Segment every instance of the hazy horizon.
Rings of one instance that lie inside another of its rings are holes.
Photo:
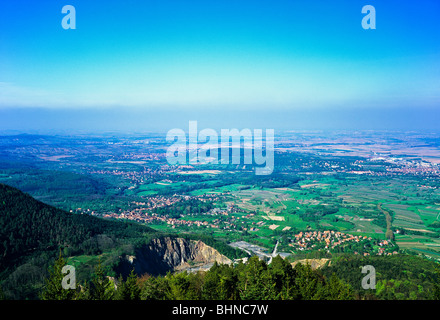
[[[282,130],[325,129],[416,130],[435,130],[440,118],[440,25],[437,15],[440,10],[440,3],[432,1],[409,2],[352,0],[300,2],[270,1],[175,1],[69,1],[76,8],[76,30],[65,30],[61,27],[63,3],[49,2],[34,4],[19,0],[0,3],[0,129],[24,131],[79,130],[166,131],[174,127],[185,128],[190,120],[197,120],[203,127],[224,128],[273,128]],[[367,4],[375,6],[377,17],[377,30],[363,30],[361,8]]]
[[[145,111],[121,110],[117,108],[101,109],[75,109],[65,110],[21,108],[17,109],[0,109],[0,132],[42,133],[46,134],[54,132],[87,132],[92,133],[111,132],[166,132],[173,128],[180,128],[187,131],[189,121],[198,121],[199,129],[212,128],[216,130],[224,128],[251,128],[273,129],[277,131],[304,130],[329,130],[333,131],[344,130],[409,131],[430,131],[439,132],[438,121],[440,117],[440,112],[435,109],[416,110],[410,109],[379,110],[363,109],[358,110],[336,109],[309,110],[259,111],[237,111],[233,113],[215,112],[210,111],[200,112],[171,109],[167,110]]]

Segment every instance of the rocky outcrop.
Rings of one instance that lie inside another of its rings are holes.
[[[296,267],[294,266],[299,263],[306,265],[307,264],[314,270],[321,268],[327,264],[328,261],[329,265],[328,263],[329,266],[331,262],[330,259],[327,259],[323,258],[321,259],[306,259],[294,261],[295,262],[291,263],[292,267]]]
[[[125,256],[120,263],[118,272],[127,275],[133,269],[139,275],[147,273],[153,275],[161,275],[165,274],[169,271],[181,271],[192,268],[199,268],[205,265],[210,265],[215,262],[225,264],[231,263],[231,260],[226,257],[213,248],[200,241],[177,238],[166,237],[154,239],[147,245],[135,251],[135,255],[129,256]]]

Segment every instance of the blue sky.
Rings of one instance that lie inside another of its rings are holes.
[[[286,1],[210,0],[198,1],[176,0],[131,1],[40,1],[4,0],[0,2],[0,112],[11,118],[15,110],[31,108],[48,112],[77,110],[85,114],[87,110],[122,110],[136,113],[163,110],[178,110],[193,117],[206,112],[267,112],[291,114],[298,110],[349,112],[405,109],[414,112],[438,112],[440,98],[440,1],[376,1],[358,0]],[[376,30],[365,30],[361,28],[362,7],[368,4],[375,6],[377,15]],[[68,3],[76,8],[76,30],[63,30],[61,8]],[[6,126],[4,116],[1,125]]]

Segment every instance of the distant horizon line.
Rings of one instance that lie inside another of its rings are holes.
[[[168,130],[167,129],[157,130],[146,130],[142,131],[138,130],[131,131],[122,129],[118,130],[95,130],[95,131],[76,129],[39,129],[23,130],[19,129],[13,130],[14,129],[0,130],[0,137],[4,138],[7,137],[32,136],[39,136],[43,137],[46,136],[55,137],[53,136],[67,137],[73,135],[100,135],[104,136],[117,134],[122,135],[135,135],[162,134],[164,139]],[[311,129],[278,129],[274,128],[275,132],[275,136],[279,136],[287,134],[299,134],[304,133],[308,134],[315,133],[317,134],[330,132],[335,133],[373,133],[391,134],[395,133],[400,134],[408,133],[435,134],[440,134],[440,128],[436,130],[430,129],[362,129],[346,128],[348,129]],[[223,129],[236,129],[240,130],[245,129],[253,129],[251,128],[232,128],[234,127],[226,128]]]
[[[188,128],[189,121],[197,120],[201,128],[212,128],[216,130],[224,128],[275,129],[281,131],[307,131],[312,130],[351,131],[367,130],[376,131],[418,131],[422,132],[439,130],[438,119],[440,119],[440,107],[413,107],[404,106],[400,108],[367,108],[357,107],[351,108],[330,106],[326,108],[300,108],[282,109],[270,108],[249,110],[224,108],[208,109],[181,109],[157,108],[149,110],[134,110],[130,108],[96,109],[67,109],[15,108],[0,108],[0,131],[36,133],[60,131],[81,132],[164,132],[174,128]]]

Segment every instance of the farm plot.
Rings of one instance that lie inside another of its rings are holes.
[[[261,189],[253,188],[255,189],[239,190],[232,193],[240,200],[237,202],[237,206],[244,210],[262,212],[266,213],[268,215],[275,215],[283,210],[287,208],[282,202],[285,201],[289,198],[289,195],[282,192],[269,189]]]
[[[413,211],[409,210],[408,211],[409,205],[399,204],[387,203],[383,205],[383,207],[393,211],[394,213],[393,221],[392,225],[396,227],[401,227],[416,231],[419,230],[423,232],[427,230],[423,230],[425,225],[419,215]]]
[[[417,210],[418,213],[421,218],[425,223],[427,226],[435,221],[440,221],[440,208],[435,209],[421,208],[415,208],[413,207],[409,209]]]
[[[402,249],[413,250],[429,255],[440,255],[440,240],[430,238],[425,236],[417,235],[396,235],[396,241],[397,245]]]

